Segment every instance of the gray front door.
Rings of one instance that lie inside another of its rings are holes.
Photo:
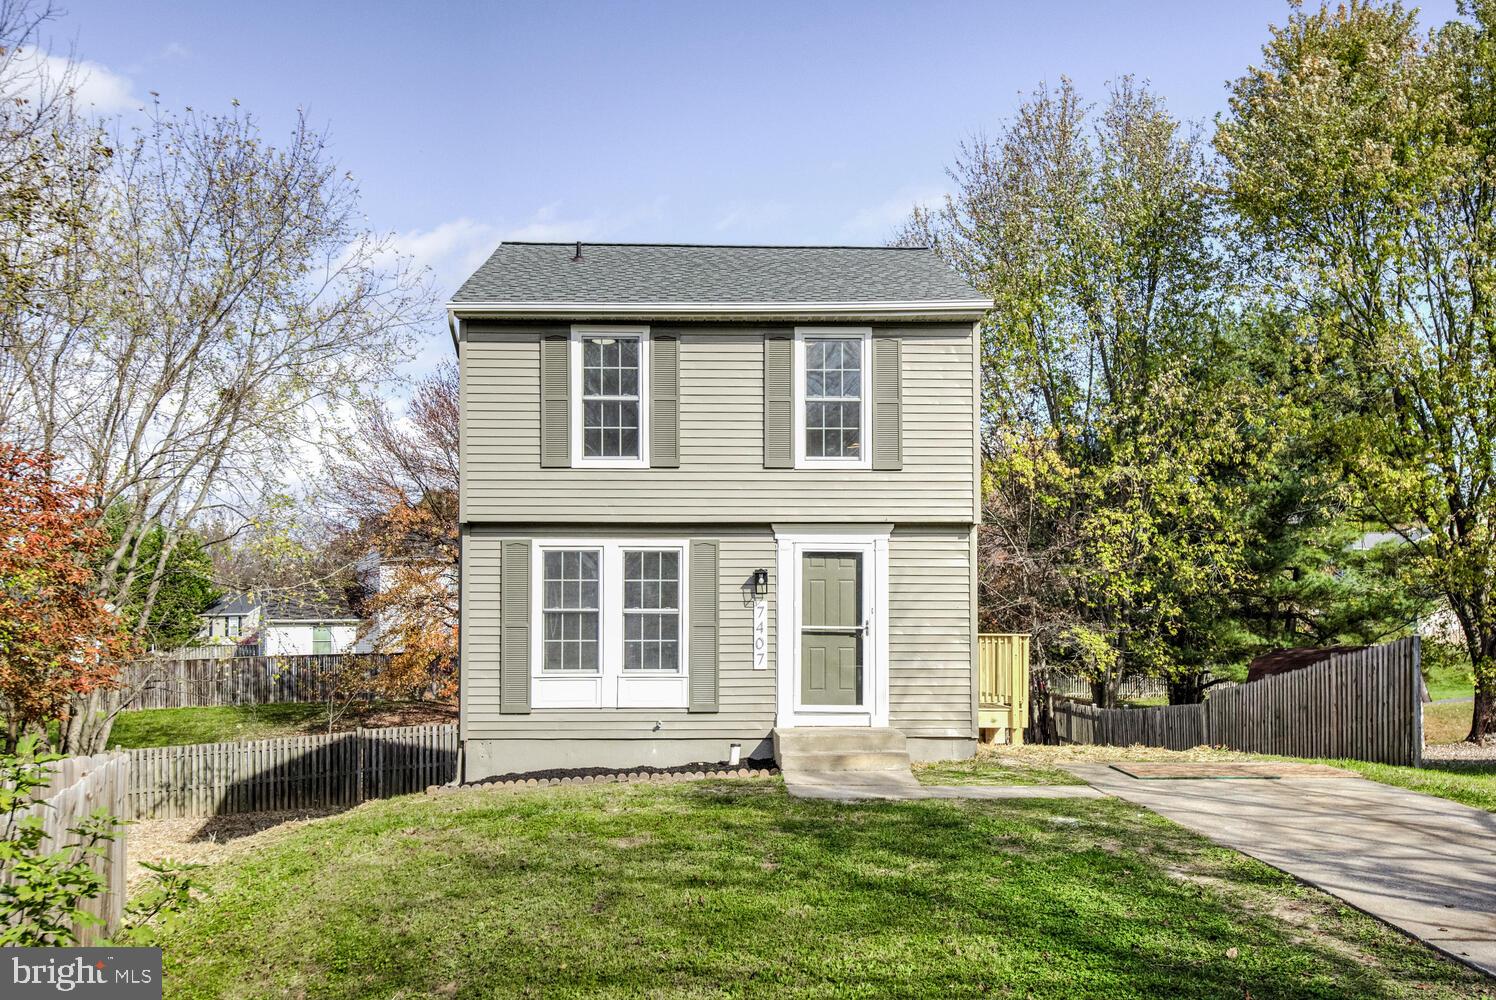
[[[864,623],[862,601],[862,555],[858,553],[812,552],[804,554],[802,566],[800,685],[801,704],[808,706],[859,706],[863,704]]]

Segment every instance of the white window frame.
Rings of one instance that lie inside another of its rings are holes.
[[[531,708],[687,708],[689,676],[688,633],[689,544],[686,539],[641,537],[539,538],[532,541],[531,568]],[[599,586],[599,669],[595,672],[544,672],[544,555],[546,551],[591,549],[600,553]],[[678,551],[680,574],[678,593],[678,671],[624,671],[623,554],[625,550]]]
[[[796,327],[793,356],[795,467],[806,469],[870,469],[872,452],[870,409],[871,391],[871,327]],[[806,339],[828,338],[857,339],[861,340],[860,417],[860,436],[859,455],[853,458],[839,457],[807,457],[805,442],[807,420],[806,369]]]
[[[570,330],[569,351],[570,444],[572,467],[606,469],[648,469],[650,465],[650,327],[646,325],[574,324]],[[639,342],[639,455],[633,458],[585,456],[584,419],[585,408],[582,393],[584,382],[583,362],[584,356],[583,343],[585,339],[608,336],[636,338]]]

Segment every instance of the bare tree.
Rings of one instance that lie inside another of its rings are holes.
[[[71,248],[64,265],[82,279],[57,285],[50,300],[27,313],[8,351],[0,399],[13,401],[8,430],[24,444],[64,455],[87,481],[101,484],[101,510],[123,511],[123,528],[101,571],[100,589],[106,600],[143,591],[146,619],[168,561],[187,526],[206,516],[243,521],[316,460],[313,446],[341,410],[393,376],[431,302],[424,276],[392,252],[391,242],[362,228],[355,185],[332,161],[323,138],[301,118],[284,147],[270,146],[248,114],[173,115],[158,108],[146,127],[119,131],[96,194],[101,209],[87,240]],[[104,745],[120,692],[102,690],[72,706],[64,746],[87,753]],[[168,532],[154,559],[143,559],[141,541],[154,524]]]

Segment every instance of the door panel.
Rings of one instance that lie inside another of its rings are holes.
[[[862,556],[857,553],[805,553],[801,569],[801,702],[805,705],[834,706],[857,706],[863,704],[863,661]]]

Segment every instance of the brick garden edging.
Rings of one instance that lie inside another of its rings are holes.
[[[779,768],[770,766],[758,768],[687,768],[622,771],[593,774],[539,777],[519,775],[502,780],[487,780],[453,786],[433,785],[426,789],[427,795],[438,795],[474,789],[493,788],[517,789],[562,786],[628,783],[671,783],[694,780],[771,777],[779,774]]]

